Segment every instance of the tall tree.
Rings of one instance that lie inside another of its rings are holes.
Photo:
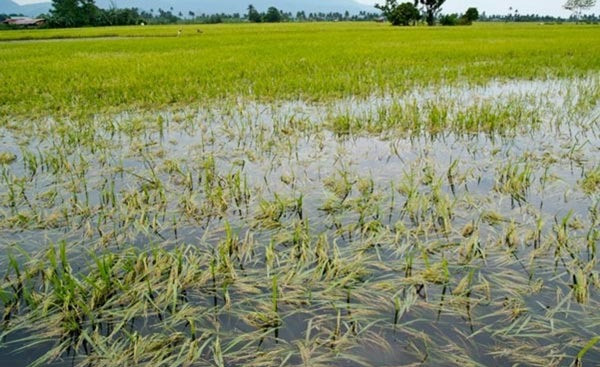
[[[277,8],[273,7],[269,7],[269,8],[263,18],[265,22],[272,23],[281,22],[283,18],[282,14],[281,13]]]
[[[383,5],[376,4],[375,7],[381,10],[388,21],[389,21],[396,26],[400,25],[407,26],[411,24],[415,24],[419,20],[421,16],[419,11],[417,7],[413,3],[407,2],[398,5],[396,0],[386,0],[386,3]]]
[[[579,19],[584,11],[586,11],[590,9],[596,5],[596,0],[568,0],[562,7],[572,12],[576,19]]]
[[[426,15],[426,21],[429,26],[435,25],[435,21],[436,17],[439,13],[443,4],[444,4],[446,0],[414,0],[414,5],[417,6],[420,4],[424,7]]]
[[[390,21],[393,13],[396,8],[397,8],[398,4],[397,5],[397,0],[386,0],[386,3],[382,5],[378,3],[374,5],[376,6],[374,7],[382,11],[384,17]]]
[[[473,22],[478,20],[480,16],[479,13],[478,9],[470,6],[463,16],[463,19],[467,22],[465,23],[470,24]]]
[[[53,0],[52,3],[53,8],[50,10],[51,16],[49,21],[51,25],[58,27],[75,27],[93,25],[97,25],[100,21],[101,11],[95,4],[95,0]]]
[[[80,26],[82,22],[81,15],[79,9],[79,0],[53,0],[52,3],[53,8],[50,11],[52,17],[51,22],[58,26],[67,27],[71,27]]]
[[[261,22],[262,18],[260,14],[253,5],[249,5],[248,8],[248,20],[251,22],[257,22],[255,23]]]
[[[98,25],[101,11],[96,5],[94,0],[79,0],[79,10],[80,16],[82,20],[83,25]]]

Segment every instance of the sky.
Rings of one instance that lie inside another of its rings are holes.
[[[570,14],[561,7],[567,0],[531,0],[527,1],[519,0],[448,0],[443,8],[443,13],[462,12],[469,7],[477,7],[482,12],[484,11],[489,14],[507,14],[510,6],[519,10],[519,13],[524,14],[536,13],[547,15],[559,15],[566,16]],[[364,4],[372,5],[378,2],[382,3],[386,0],[354,0]],[[43,2],[45,0],[14,0],[20,4],[26,4]],[[600,4],[591,10],[591,13],[600,13]],[[297,0],[300,2],[303,0]]]

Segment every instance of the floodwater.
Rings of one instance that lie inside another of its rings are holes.
[[[449,87],[360,100],[350,99],[330,103],[284,102],[268,105],[242,101],[229,105],[147,113],[131,112],[115,116],[101,116],[83,125],[72,121],[16,122],[0,128],[0,151],[16,154],[16,161],[4,167],[0,195],[0,264],[8,269],[7,254],[18,247],[32,256],[65,239],[76,271],[85,272],[89,265],[88,252],[121,251],[124,247],[173,249],[186,243],[210,255],[224,237],[225,222],[253,247],[246,260],[240,260],[237,279],[230,284],[227,297],[217,290],[189,289],[185,300],[213,314],[224,345],[240,335],[254,336],[257,330],[243,318],[270,299],[270,273],[279,272],[286,283],[280,287],[284,300],[277,311],[283,324],[265,332],[252,348],[254,356],[238,345],[227,350],[236,357],[224,365],[253,365],[261,354],[273,353],[274,365],[398,366],[403,365],[571,365],[586,342],[600,333],[600,267],[598,263],[600,189],[589,176],[600,167],[600,109],[597,77],[574,80],[520,81],[477,87]],[[350,282],[339,273],[308,282],[304,276],[315,268],[297,252],[295,234],[306,236],[310,252],[319,237],[327,238],[339,263],[359,268]],[[8,333],[0,350],[0,365],[26,366],[54,341],[19,350],[35,339],[35,329]],[[131,327],[139,333],[147,335],[166,333],[158,319],[150,318]],[[579,269],[585,272],[586,295],[577,299],[573,280]],[[444,117],[446,128],[433,131],[427,128],[434,109]],[[84,362],[83,350],[55,362],[58,367]],[[600,350],[592,348],[585,356],[586,365],[600,362]],[[278,261],[267,266],[267,251],[273,245]],[[334,124],[340,117],[352,122],[348,127]],[[197,365],[206,365],[213,357],[208,353]],[[433,269],[449,276],[441,282]],[[473,131],[473,120],[481,129]]]

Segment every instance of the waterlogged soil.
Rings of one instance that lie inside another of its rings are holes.
[[[488,365],[570,366],[575,363],[593,366],[600,360],[600,348],[585,348],[600,332],[600,270],[597,250],[600,240],[600,80],[593,76],[583,79],[493,83],[484,87],[450,87],[326,103],[291,101],[265,105],[247,101],[166,111],[132,112],[84,120],[6,121],[0,128],[0,150],[17,158],[3,164],[0,191],[0,246],[2,253],[2,309],[4,316],[0,361],[11,366],[28,365],[33,355],[58,366],[77,365],[319,366]]]

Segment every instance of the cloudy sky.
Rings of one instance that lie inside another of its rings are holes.
[[[443,7],[444,12],[462,12],[467,8],[472,6],[477,7],[480,11],[484,11],[490,14],[506,14],[511,6],[516,9],[522,14],[536,13],[554,15],[568,15],[569,13],[562,9],[562,4],[567,0],[531,0],[527,1],[517,0],[447,0],[447,4]],[[386,0],[354,0],[362,3],[371,5],[377,2],[383,2]],[[22,4],[41,2],[45,0],[15,0],[15,2]],[[590,12],[600,13],[600,3]],[[297,0],[300,2],[303,0]]]

